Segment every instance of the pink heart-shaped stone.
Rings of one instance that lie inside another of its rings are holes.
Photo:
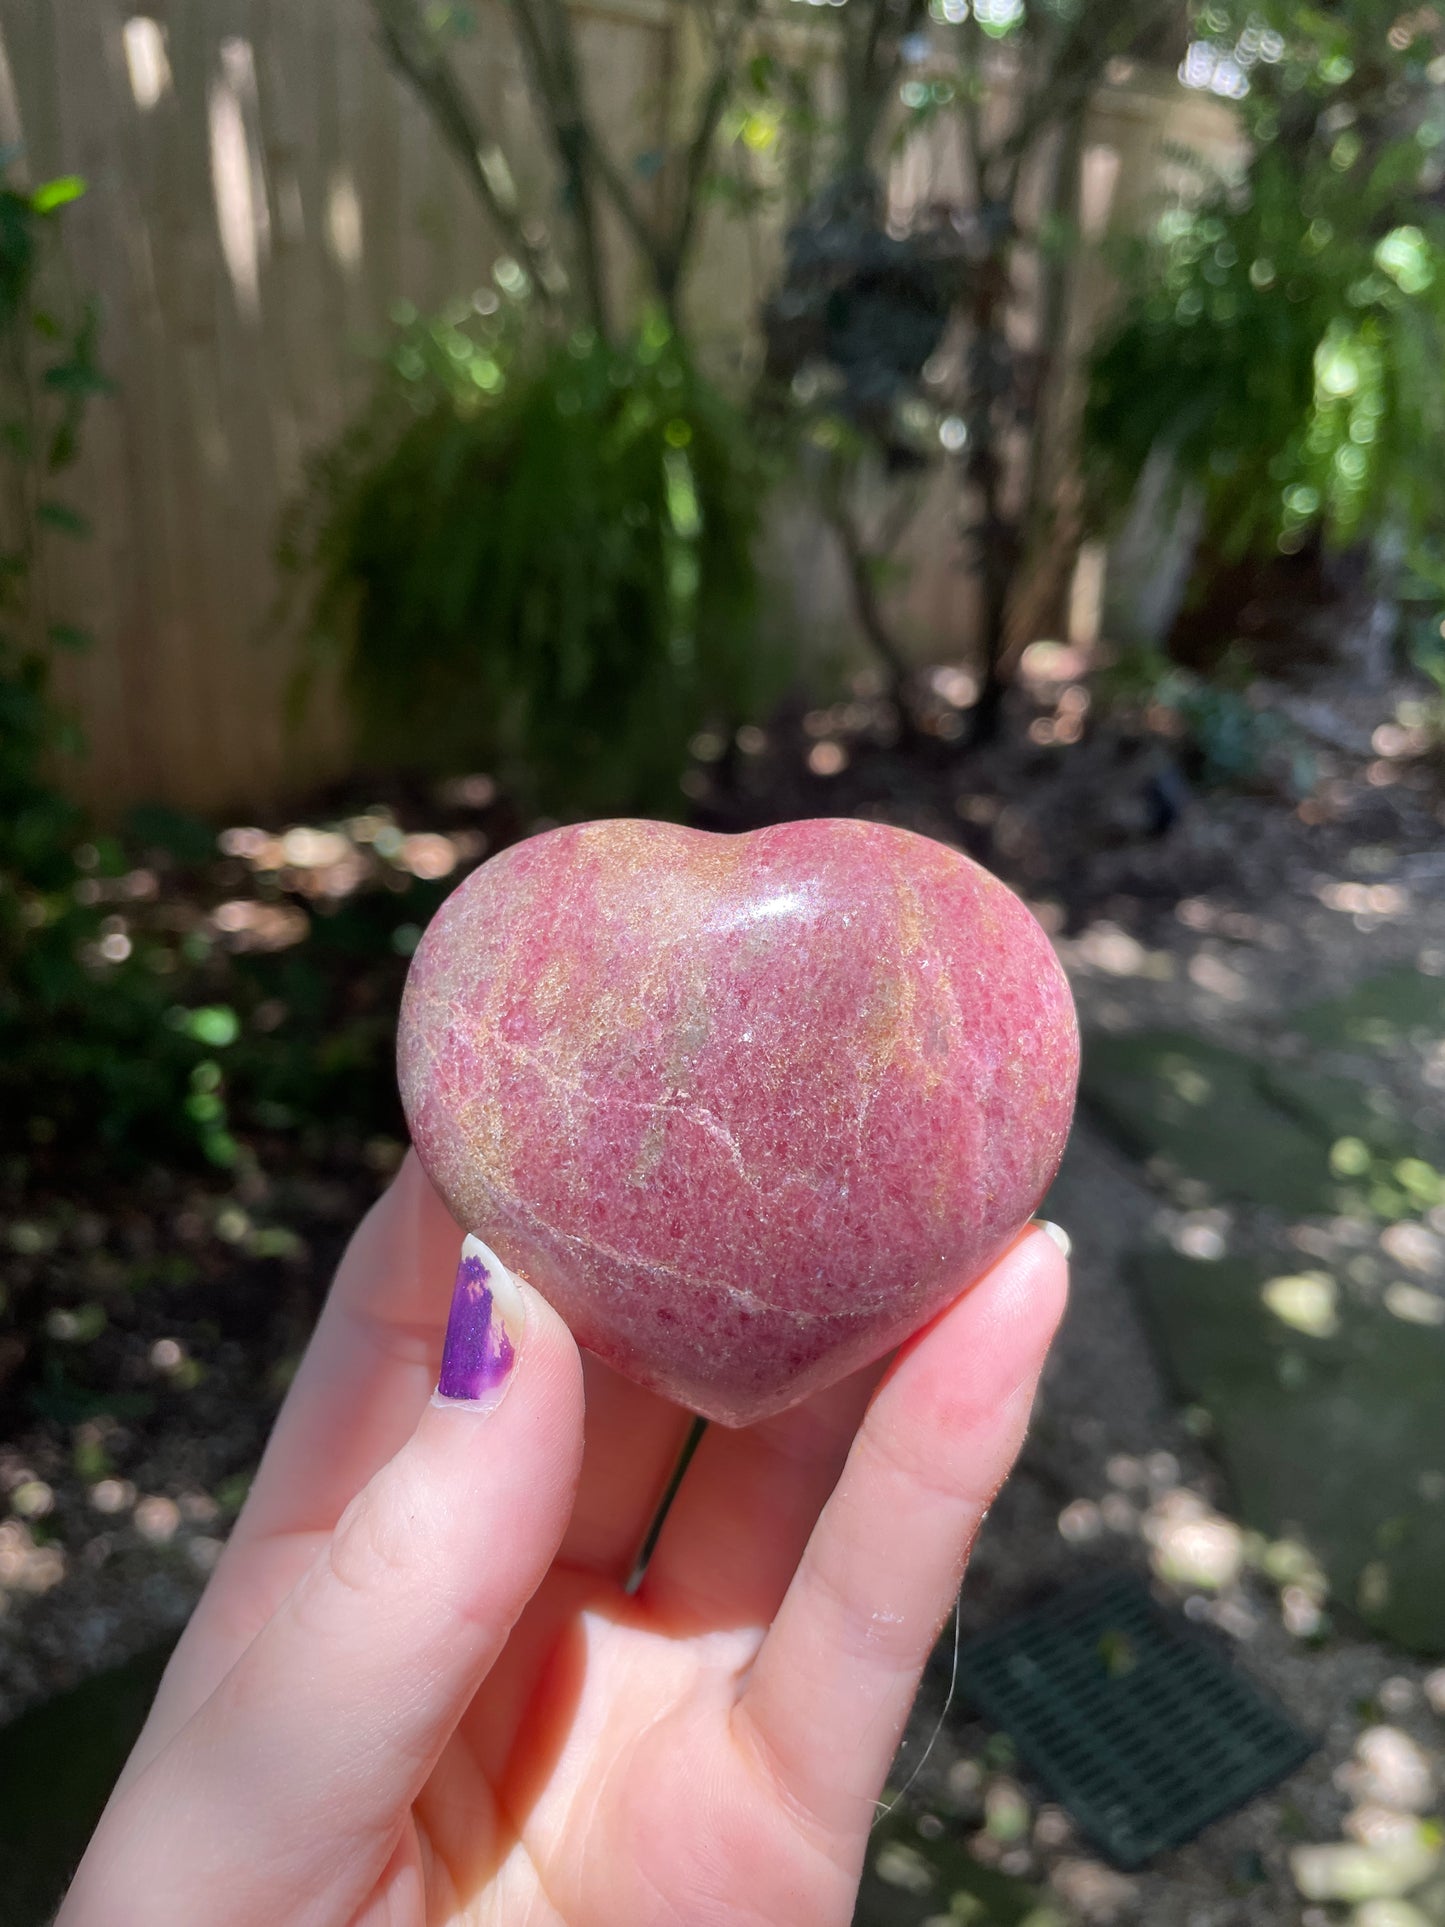
[[[416,953],[404,996],[399,1042],[401,1093],[420,1160],[457,1219],[545,1293],[584,1345],[627,1376],[725,1424],[742,1425],[779,1410],[893,1348],[975,1279],[1026,1222],[1054,1176],[1070,1126],[1079,1040],[1069,988],[1043,930],[1011,891],[955,850],[903,830],[852,820],[816,820],[724,837],[651,822],[615,821],[558,829],[510,848],[472,874],[442,906]]]

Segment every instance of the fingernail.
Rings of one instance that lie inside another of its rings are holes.
[[[1041,1219],[1035,1219],[1033,1224],[1052,1240],[1066,1258],[1070,1256],[1072,1248],[1070,1237],[1064,1229],[1056,1223]]]
[[[446,1333],[440,1375],[433,1402],[442,1405],[464,1405],[481,1411],[493,1410],[509,1383],[525,1323],[524,1302],[515,1280],[495,1254],[474,1236],[468,1236],[463,1243]]]

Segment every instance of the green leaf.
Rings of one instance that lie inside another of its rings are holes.
[[[43,524],[60,532],[77,537],[87,537],[92,531],[92,525],[86,517],[66,504],[50,501],[39,503],[37,517]]]
[[[37,214],[46,215],[81,198],[86,191],[86,181],[78,175],[68,175],[55,178],[37,188],[31,196],[30,205]]]
[[[65,622],[52,622],[47,629],[47,638],[54,646],[67,649],[82,650],[90,646],[92,639],[90,632],[80,626]]]
[[[114,393],[114,385],[103,372],[87,361],[75,358],[48,369],[43,378],[45,387],[50,390],[82,397]]]
[[[210,1047],[223,1048],[235,1042],[240,1028],[236,1013],[229,1006],[217,1006],[200,1007],[190,1012],[186,1028],[192,1037]]]

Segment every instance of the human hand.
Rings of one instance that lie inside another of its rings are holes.
[[[432,1402],[459,1234],[412,1157],[354,1237],[232,1538],[166,1673],[154,1709],[80,1868],[56,1927],[353,1927],[360,1923],[500,1923],[522,1927],[843,1927],[850,1919],[876,1803],[931,1647],[952,1604],[976,1529],[1021,1444],[1041,1364],[1064,1302],[1066,1264],[1051,1238],[1034,1229],[897,1357],[751,1429],[706,1431],[635,1591],[627,1582],[690,1425],[688,1415],[580,1356],[558,1316],[524,1283],[515,1357],[491,1403]]]

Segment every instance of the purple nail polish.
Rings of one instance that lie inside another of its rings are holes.
[[[437,1396],[444,1401],[479,1402],[493,1400],[507,1381],[516,1357],[516,1338],[520,1336],[522,1301],[510,1274],[491,1251],[472,1236],[464,1242],[446,1333]]]

